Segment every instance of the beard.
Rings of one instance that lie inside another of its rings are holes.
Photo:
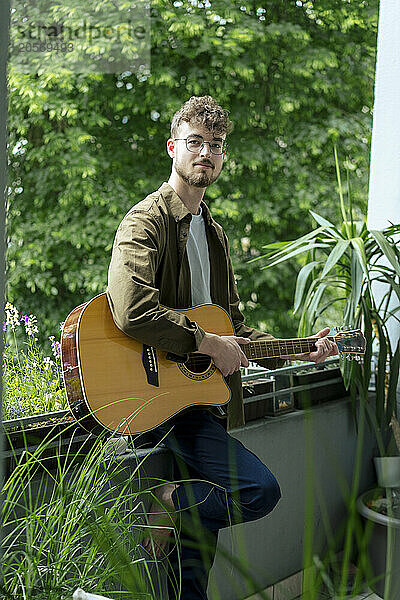
[[[186,183],[191,186],[203,188],[208,186],[212,184],[218,177],[220,172],[215,173],[215,166],[210,172],[206,171],[201,171],[197,173],[184,165],[179,160],[175,160],[175,169],[177,173],[182,179]]]

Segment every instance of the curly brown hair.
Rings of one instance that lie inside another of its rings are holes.
[[[228,111],[224,110],[211,96],[193,96],[187,101],[183,105],[174,115],[171,124],[171,138],[177,137],[179,127],[183,121],[193,124],[204,126],[215,134],[228,134],[232,129],[233,124],[229,119]]]

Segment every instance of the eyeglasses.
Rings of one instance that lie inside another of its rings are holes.
[[[208,144],[212,154],[219,155],[223,154],[226,151],[227,145],[225,141],[207,141],[197,137],[189,137],[187,138],[174,138],[175,141],[185,141],[187,150],[194,153],[199,153],[203,149],[205,144]]]

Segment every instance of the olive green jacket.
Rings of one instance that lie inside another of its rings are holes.
[[[184,356],[198,349],[205,333],[202,328],[174,309],[191,307],[191,282],[186,247],[191,218],[191,214],[169,184],[163,183],[159,189],[131,208],[118,227],[114,243],[108,277],[107,295],[114,321],[123,332],[143,343],[180,356]],[[205,219],[210,261],[210,291],[213,302],[222,307],[231,315],[236,335],[254,339],[273,338],[268,334],[257,331],[244,325],[244,318],[239,309],[239,298],[229,255],[228,240],[222,228],[211,216],[203,201],[202,208]],[[228,429],[244,424],[243,400],[240,372],[225,378],[231,390],[231,399],[228,406]],[[268,368],[276,368],[285,362],[280,359],[265,359],[257,362]]]

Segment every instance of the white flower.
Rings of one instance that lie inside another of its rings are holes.
[[[54,363],[51,359],[50,357],[45,357],[43,361],[44,365],[44,368],[49,369]]]
[[[7,302],[5,306],[6,322],[7,326],[8,326],[12,329],[20,325],[18,312],[15,306],[8,302]]]
[[[55,338],[54,336],[50,336],[49,338],[51,342],[53,356],[57,359],[58,358],[61,356],[61,345],[59,341],[55,340]]]
[[[34,333],[38,333],[38,328],[36,324],[37,323],[37,319],[34,315],[30,314],[32,315],[23,315],[20,320],[24,322],[24,324],[26,333],[30,336],[34,334]],[[37,341],[37,338],[35,338],[35,341]]]

